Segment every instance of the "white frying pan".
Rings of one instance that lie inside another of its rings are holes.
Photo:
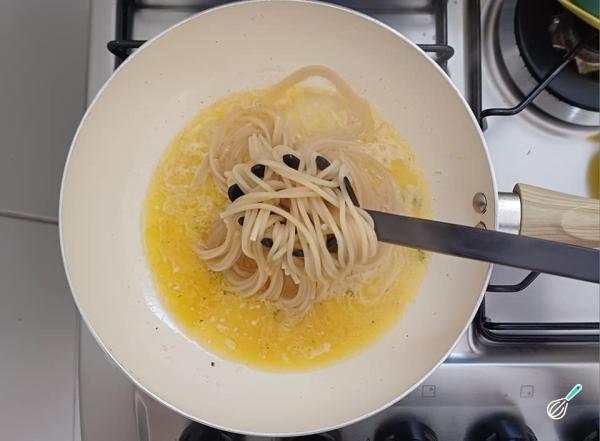
[[[118,69],[91,104],[73,141],[63,179],[60,213],[61,246],[68,278],[77,305],[97,340],[137,385],[168,406],[193,419],[231,431],[259,434],[286,435],[322,431],[356,421],[376,412],[405,396],[442,362],[474,316],[491,273],[489,264],[439,255],[433,256],[419,294],[393,329],[377,343],[352,358],[320,370],[288,374],[263,372],[216,358],[171,326],[161,310],[142,251],[141,209],[149,179],[163,150],[188,121],[203,107],[232,92],[268,86],[301,66],[321,63],[337,71],[409,140],[429,178],[435,219],[468,225],[484,222],[490,229],[497,225],[497,191],[483,137],[463,98],[438,66],[406,38],[377,21],[342,8],[316,3],[285,1],[264,1],[234,4],[207,11],[177,25],[143,46]],[[481,215],[473,209],[472,198],[478,191],[487,195],[487,211]]]

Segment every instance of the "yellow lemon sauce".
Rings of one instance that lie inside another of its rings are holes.
[[[318,303],[298,322],[288,323],[273,305],[251,298],[247,300],[228,290],[223,275],[208,270],[206,264],[195,254],[195,249],[206,238],[214,220],[228,202],[210,178],[198,183],[197,173],[208,150],[210,138],[218,124],[232,109],[252,105],[263,91],[236,93],[219,101],[199,113],[175,138],[161,157],[148,188],[143,213],[143,239],[147,260],[160,300],[171,318],[183,332],[207,350],[221,357],[256,368],[273,371],[296,371],[317,368],[351,356],[374,342],[390,329],[417,292],[427,267],[427,254],[416,250],[400,249],[397,256],[380,273],[396,272],[392,284],[383,289],[380,277],[376,276],[352,292]],[[370,153],[390,168],[402,196],[406,214],[423,217],[430,216],[430,198],[424,174],[416,162],[414,153],[393,127],[375,115],[376,131],[368,137]],[[288,126],[307,136],[323,133],[340,123],[339,100],[332,100],[329,90],[295,86],[274,106],[288,120]]]

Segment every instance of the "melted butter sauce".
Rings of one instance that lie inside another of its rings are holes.
[[[206,237],[214,219],[227,203],[210,178],[200,185],[196,181],[197,172],[208,149],[208,142],[219,121],[235,107],[251,105],[260,95],[259,91],[232,95],[214,104],[198,114],[190,124],[176,136],[161,158],[148,188],[143,215],[143,239],[147,260],[160,301],[182,331],[212,353],[259,369],[275,371],[296,371],[317,368],[351,356],[374,342],[393,326],[417,292],[427,267],[427,256],[424,252],[398,248],[396,255],[382,270],[396,272],[393,282],[385,288],[377,275],[354,292],[347,292],[343,297],[320,302],[298,323],[290,324],[282,320],[282,314],[271,305],[254,299],[244,299],[232,292],[228,292],[222,275],[209,271],[193,250]],[[376,117],[377,132],[366,141],[385,144],[385,148],[374,148],[370,153],[389,167],[402,194],[407,214],[426,217],[430,215],[430,199],[424,175],[416,163],[413,152],[392,127]],[[276,107],[285,114],[291,125],[308,136],[331,129],[339,120],[341,111],[329,92],[307,87],[294,87]]]

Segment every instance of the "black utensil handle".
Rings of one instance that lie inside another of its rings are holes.
[[[374,220],[376,233],[380,241],[451,255],[571,278],[600,284],[600,251],[595,249],[569,245],[551,241],[454,224],[367,210]]]

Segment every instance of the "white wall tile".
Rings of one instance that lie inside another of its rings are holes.
[[[68,441],[73,439],[78,335],[78,316],[65,277],[60,253],[57,227],[52,225],[0,217],[0,440],[55,441]]]
[[[88,46],[89,12],[89,0],[1,0],[0,5],[0,211],[9,211],[49,217],[57,217],[59,188],[64,163],[70,143],[85,107],[85,92]]]

